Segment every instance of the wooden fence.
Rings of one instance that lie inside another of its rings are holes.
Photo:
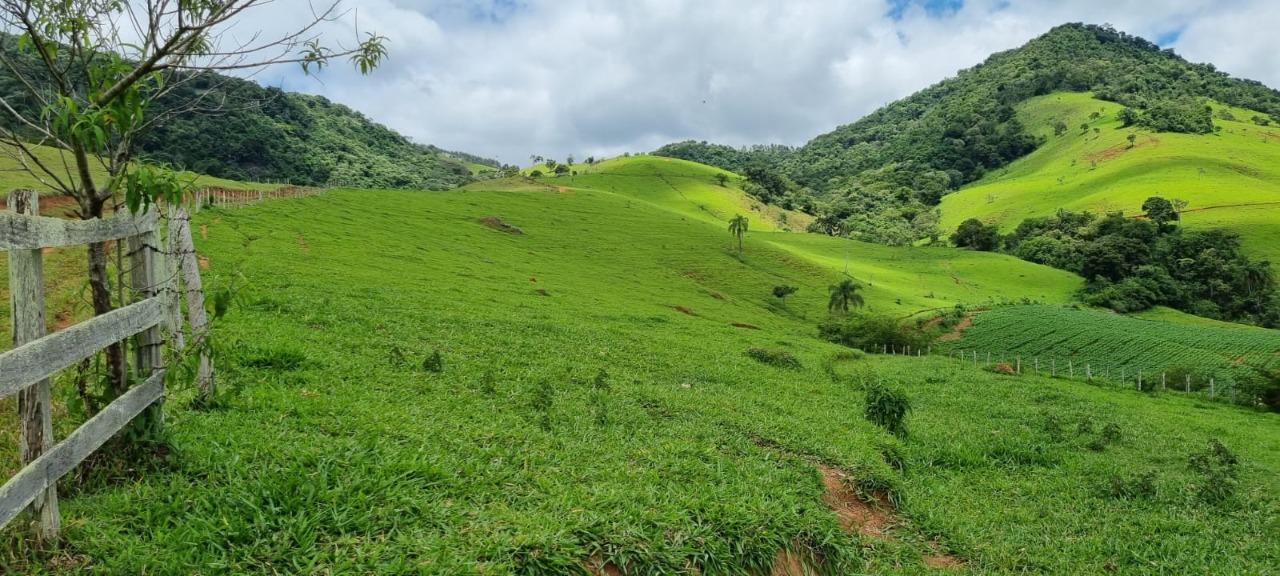
[[[1073,357],[1060,360],[1056,357],[1022,356],[1017,354],[984,352],[972,349],[928,346],[922,350],[918,347],[882,345],[863,352],[919,357],[943,354],[975,367],[994,368],[1000,365],[1012,375],[1030,374],[1093,383],[1116,383],[1123,387],[1132,387],[1138,391],[1168,390],[1204,394],[1211,400],[1236,403],[1237,393],[1234,381],[1218,382],[1214,371],[1194,376],[1183,372],[1172,379],[1167,371],[1121,364],[1117,366],[1107,363],[1097,363]]]
[[[157,273],[160,266],[158,246],[159,218],[155,209],[136,217],[123,212],[111,218],[83,221],[39,217],[37,193],[19,189],[10,194],[7,212],[0,212],[0,251],[8,251],[14,348],[0,355],[0,398],[17,394],[22,426],[20,442],[22,469],[0,488],[0,528],[30,507],[36,538],[48,542],[57,540],[60,530],[56,482],[140,414],[161,399],[165,392],[161,326],[173,327],[176,291],[171,285],[162,286]],[[126,306],[46,336],[42,249],[123,240],[128,250],[133,301]],[[49,379],[56,373],[94,355],[110,344],[133,337],[133,371],[146,381],[122,395],[55,446],[53,442]]]
[[[287,198],[296,198],[319,195],[324,191],[316,188],[286,187],[268,191],[256,191],[207,187],[193,192],[193,204],[197,210],[206,207],[234,207],[263,202],[270,199]]]

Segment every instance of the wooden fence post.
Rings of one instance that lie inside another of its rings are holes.
[[[131,266],[130,280],[135,302],[140,302],[157,296],[159,286],[155,256],[158,246],[158,232],[154,230],[127,238]],[[160,325],[155,325],[135,335],[134,361],[136,373],[141,380],[148,380],[157,372],[163,370],[162,339]],[[147,408],[144,413],[151,416],[151,423],[157,426],[163,425],[163,411],[162,402],[156,402]],[[159,207],[151,207],[152,211]]]
[[[12,331],[14,348],[38,339],[46,334],[42,253],[40,249],[30,250],[10,250],[9,258]],[[50,407],[51,397],[49,379],[44,379],[18,393],[18,409],[21,421],[20,446],[21,465],[25,466],[53,447],[53,437]],[[37,542],[52,544],[57,542],[60,532],[60,518],[56,487],[54,482],[34,500],[29,508],[33,518],[32,524]],[[21,215],[36,216],[39,210],[38,194],[32,190],[14,190],[9,194],[8,203],[9,210]]]
[[[165,216],[169,224],[165,234],[163,255],[158,266],[165,296],[167,311],[167,325],[170,332],[172,349],[180,351],[185,348],[184,328],[181,311],[182,298],[179,259],[181,250],[178,235],[181,225],[178,220],[178,207],[168,204]]]
[[[177,251],[187,298],[188,320],[192,334],[192,345],[203,346],[208,326],[207,314],[205,308],[202,282],[190,228],[189,217],[185,209],[179,208],[172,223],[179,227],[175,230],[171,229],[170,233],[177,236]],[[215,388],[212,365],[207,352],[202,349],[197,376],[197,385],[201,400],[206,402],[213,399]]]

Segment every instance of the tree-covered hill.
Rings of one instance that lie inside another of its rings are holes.
[[[1065,24],[1017,49],[991,55],[985,62],[908,97],[888,105],[851,124],[844,125],[794,150],[776,146],[759,146],[738,150],[714,144],[688,142],[666,145],[654,153],[701,162],[736,171],[753,164],[765,164],[820,195],[845,192],[858,185],[864,173],[894,165],[911,172],[944,172],[952,189],[973,181],[1035,150],[1042,142],[1016,117],[1015,106],[1031,98],[1058,91],[1091,92],[1098,98],[1130,107],[1129,122],[1155,131],[1202,132],[1212,128],[1206,111],[1195,99],[1203,98],[1280,117],[1280,93],[1257,82],[1232,78],[1209,64],[1194,64],[1144,39],[1105,26]]]
[[[1014,106],[1033,97],[1057,91],[1092,92],[1100,99],[1116,102],[1134,110],[1132,122],[1160,131],[1202,131],[1208,117],[1203,107],[1194,104],[1194,98],[1204,98],[1273,115],[1280,115],[1280,93],[1257,82],[1232,78],[1209,64],[1194,64],[1146,40],[1105,26],[1069,24],[1058,27],[1020,48],[993,55],[983,63],[807,143],[780,166],[797,183],[819,190],[837,189],[861,172],[896,163],[909,163],[952,174],[955,186],[970,182],[1032,151],[1039,142],[1015,116]]]
[[[214,177],[245,181],[267,181],[313,186],[329,184],[376,188],[443,189],[465,184],[472,179],[474,166],[500,167],[499,162],[464,153],[445,151],[434,146],[419,144],[343,105],[332,102],[323,97],[287,92],[250,81],[216,74],[168,73],[165,91],[148,110],[153,125],[138,142],[141,156]],[[16,37],[0,34],[0,53],[19,64],[29,56],[16,48]],[[17,78],[0,70],[0,94],[20,94]],[[38,104],[10,97],[7,102],[25,116],[39,116]],[[40,82],[40,67],[31,65],[28,79]],[[5,114],[0,122],[12,122],[12,116]]]

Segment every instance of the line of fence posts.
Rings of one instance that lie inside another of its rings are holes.
[[[9,197],[9,213],[0,212],[0,251],[8,251],[13,349],[0,354],[0,398],[16,394],[21,425],[19,453],[23,469],[0,485],[0,529],[28,509],[31,529],[38,546],[58,542],[61,528],[56,482],[144,412],[157,425],[163,422],[162,402],[166,392],[162,326],[176,350],[184,347],[180,284],[184,285],[193,345],[203,344],[208,327],[197,258],[194,250],[187,211],[180,207],[166,206],[169,225],[161,248],[158,209],[134,215],[121,212],[110,218],[83,221],[39,217],[39,196],[32,190],[14,190]],[[46,335],[43,265],[43,249],[114,241],[127,252],[132,299],[115,310]],[[143,381],[107,405],[58,444],[53,443],[50,378],[115,343],[133,340],[133,372]],[[206,400],[214,394],[212,364],[202,345],[198,381],[200,398]]]
[[[299,198],[322,194],[325,190],[320,188],[302,187],[286,187],[269,190],[235,190],[213,187],[203,187],[192,193],[192,203],[194,210],[198,211],[206,207],[235,207],[258,203],[273,199],[286,198]]]
[[[962,361],[967,361],[971,358],[975,366],[981,365],[979,350],[947,349],[947,356]],[[881,344],[881,354],[904,355],[911,356],[911,348],[908,344],[900,348],[895,345]],[[1132,373],[1136,391],[1144,391],[1144,381],[1147,375],[1143,370]],[[1210,400],[1217,400],[1216,376],[1207,376],[1206,380]],[[1083,374],[1085,382],[1094,382],[1098,375],[1095,371],[1091,362],[1086,362]],[[1014,359],[1015,365],[1009,367],[1015,374],[1022,375],[1023,358],[1017,354]],[[1041,375],[1040,356],[1029,358],[1035,375]],[[1168,390],[1168,372],[1160,371],[1160,391]],[[1184,378],[1184,393],[1192,394],[1192,375],[1186,374]],[[1075,379],[1074,359],[1068,359],[1066,378]],[[1050,358],[1049,377],[1058,378],[1056,358]],[[1118,383],[1128,382],[1130,372],[1121,365]],[[932,346],[928,346],[924,354],[917,346],[914,356],[933,355]],[[1111,381],[1111,367],[1107,365],[1101,377],[1103,381]],[[1229,400],[1233,404],[1236,400],[1236,390],[1231,386]],[[986,365],[992,365],[993,353],[989,351],[986,354]],[[1001,356],[1000,363],[1007,365],[1007,354]]]

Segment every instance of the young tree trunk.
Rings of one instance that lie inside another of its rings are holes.
[[[105,243],[93,243],[88,245],[87,251],[89,283],[91,291],[91,300],[95,316],[105,314],[115,309],[112,299],[110,278],[108,273],[107,250]],[[108,390],[112,398],[118,397],[127,391],[127,383],[125,373],[125,357],[122,343],[113,343],[105,348],[106,365],[109,376],[108,381]],[[81,215],[83,219],[101,218],[104,211],[104,201],[94,198],[82,203]],[[90,417],[97,412],[97,403],[87,397],[83,398]]]

